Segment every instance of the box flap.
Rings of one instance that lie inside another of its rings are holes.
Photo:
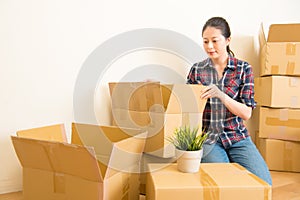
[[[137,111],[149,111],[153,106],[158,105],[163,105],[161,94],[161,90],[159,82],[119,82],[117,83],[109,83],[110,93],[112,101],[112,108],[115,109],[125,109]]]
[[[51,141],[66,142],[67,142],[65,128],[64,124],[58,124],[56,125],[52,125],[43,127],[33,128],[34,129],[21,130],[16,132],[17,136],[22,137],[35,139]]]
[[[85,179],[98,182],[102,181],[99,171],[100,171],[97,162],[93,148],[80,146],[57,142],[46,141],[12,136],[13,144],[18,157],[21,163],[24,168],[29,168],[45,170],[76,176]]]
[[[269,30],[268,38],[267,41],[270,42],[300,42],[300,23],[298,24],[274,24],[270,25]]]
[[[98,161],[103,164],[99,167],[101,168],[102,176],[106,178],[112,175],[116,171],[128,171],[129,167],[134,165],[138,165],[145,145],[145,140],[147,136],[147,132],[139,129],[122,128],[118,127],[108,126],[102,126],[87,124],[73,123],[72,128],[72,142],[94,147]]]
[[[42,144],[37,140],[22,138],[11,136],[12,142],[16,153],[22,166],[26,168],[30,168],[39,169],[43,170],[54,171],[54,170],[48,156],[48,153]]]
[[[202,113],[206,104],[207,99],[201,99],[200,97],[202,89],[206,86],[201,85],[183,84],[174,84],[172,88],[172,92],[167,106],[166,113]],[[162,91],[166,92],[166,89]]]

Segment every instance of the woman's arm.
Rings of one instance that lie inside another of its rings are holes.
[[[214,97],[219,98],[229,111],[238,116],[244,120],[248,120],[251,117],[252,113],[252,108],[231,98],[226,94],[219,89],[216,85],[212,85],[205,87],[202,91],[202,93],[201,98],[205,99]]]

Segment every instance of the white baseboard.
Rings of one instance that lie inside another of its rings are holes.
[[[22,183],[20,181],[14,180],[0,180],[0,194],[9,193],[13,192],[22,191]]]

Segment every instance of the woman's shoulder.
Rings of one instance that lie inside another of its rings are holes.
[[[194,63],[192,67],[197,68],[202,68],[208,66],[209,66],[210,63],[210,59],[208,58],[205,59],[198,62]]]
[[[251,67],[251,66],[248,61],[235,57],[231,56],[229,57],[230,61],[230,65],[232,65],[238,67],[249,67],[247,66]]]

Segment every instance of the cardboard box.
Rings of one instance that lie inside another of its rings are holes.
[[[20,130],[16,132],[17,136],[22,137],[36,139],[50,141],[67,142],[66,135],[65,127],[64,124],[54,124],[56,125],[52,125],[41,127],[31,128],[33,129]]]
[[[191,85],[183,84],[165,85],[155,82],[135,82],[131,83],[124,82],[120,83],[109,83],[112,105],[112,112],[113,120],[112,124],[116,126],[127,127],[140,128],[143,130],[147,130],[148,134],[144,152],[166,158],[175,156],[175,151],[174,147],[165,139],[174,133],[174,129],[184,125],[188,125],[192,127],[199,127],[199,132],[201,132],[202,126],[202,119],[203,111],[207,100],[200,99],[200,93],[204,86],[200,85]]]
[[[300,172],[300,162],[299,158],[300,152],[300,142],[296,142],[288,141],[273,139],[265,139],[259,138],[257,142],[257,146],[259,150],[266,162],[270,170],[282,171],[299,172]]]
[[[269,138],[286,140],[293,141],[300,141],[300,109],[285,109],[275,108],[263,107],[259,107],[259,137],[264,138]]]
[[[278,76],[269,76],[267,77],[259,77],[255,78],[255,99],[258,103],[258,105],[271,107],[278,108],[300,108],[300,77]]]
[[[260,39],[260,51],[261,65],[260,74],[261,76],[270,75],[295,75],[300,76],[300,24],[272,24],[269,28],[268,35],[266,35],[263,25],[261,25],[260,34],[259,41]]]
[[[167,199],[178,200],[194,199],[203,200],[250,200],[271,200],[271,186],[239,165],[232,163],[201,163],[199,173],[184,173],[177,171],[177,164],[171,164],[167,166],[163,166],[159,164],[149,164],[149,168],[150,172],[147,177],[147,194],[146,196],[147,200],[163,200]]]
[[[123,129],[115,127],[73,123],[72,130],[74,137],[73,142],[81,143],[81,145],[17,137],[12,136],[13,144],[18,157],[23,167],[23,195],[25,200],[39,200],[68,199],[77,200],[88,199],[93,200],[105,199],[117,200],[115,199],[139,200],[139,179],[140,161],[145,141],[146,132],[132,129]]]
[[[140,193],[142,194],[146,194],[146,178],[149,171],[148,164],[153,163],[161,164],[162,167],[169,165],[171,163],[176,163],[176,157],[166,158],[158,157],[150,154],[144,153],[143,153],[141,162],[141,166],[140,183]]]

